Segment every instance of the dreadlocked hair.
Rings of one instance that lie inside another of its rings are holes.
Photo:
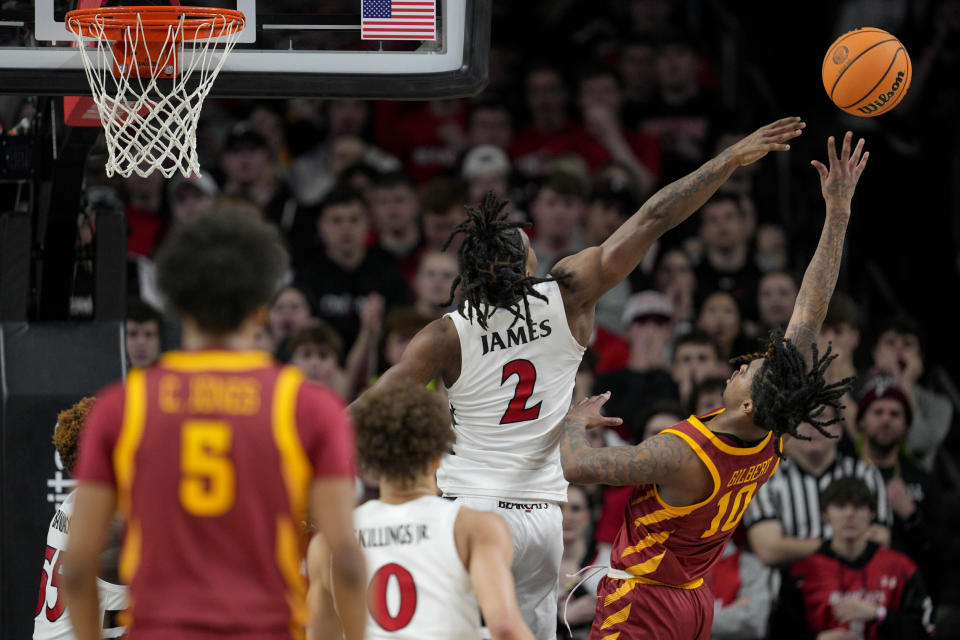
[[[778,330],[772,333],[767,349],[763,352],[739,358],[732,362],[742,364],[756,358],[765,359],[751,384],[751,396],[754,406],[754,422],[758,427],[772,431],[777,439],[776,454],[783,458],[779,437],[786,433],[796,438],[806,440],[811,439],[796,432],[798,425],[806,421],[826,437],[835,438],[824,428],[839,421],[843,406],[840,402],[842,396],[851,388],[852,376],[831,384],[826,381],[825,372],[837,355],[832,353],[832,343],[821,358],[816,342],[812,344],[812,364],[809,368],[800,350]],[[828,407],[834,409],[836,418],[828,419],[823,414]]]
[[[525,320],[529,331],[533,332],[533,322],[530,314],[529,295],[545,301],[546,296],[535,290],[533,285],[558,279],[553,277],[538,278],[525,276],[527,256],[519,230],[531,225],[524,222],[509,222],[504,209],[509,201],[499,201],[491,189],[479,207],[466,207],[467,219],[454,229],[441,249],[446,249],[457,234],[464,233],[466,237],[458,252],[460,273],[451,285],[450,298],[445,304],[452,304],[458,285],[462,285],[462,300],[458,307],[459,313],[472,322],[475,317],[481,328],[487,329],[487,320],[497,308],[508,309],[514,316],[513,327],[517,321]]]

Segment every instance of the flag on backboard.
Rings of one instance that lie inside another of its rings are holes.
[[[362,8],[361,39],[432,40],[436,39],[436,0],[361,0]]]

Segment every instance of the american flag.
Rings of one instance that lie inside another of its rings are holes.
[[[362,0],[362,12],[361,39],[436,40],[436,0]]]

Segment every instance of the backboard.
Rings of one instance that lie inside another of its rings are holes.
[[[246,15],[246,26],[215,83],[211,95],[221,97],[313,97],[379,99],[425,99],[468,96],[480,92],[487,82],[492,0],[436,0],[436,40],[423,41],[392,39],[361,39],[361,0],[180,0],[181,5],[215,7],[240,10]],[[79,53],[64,25],[64,14],[76,7],[76,0],[5,0],[0,3],[0,93],[36,95],[91,95]]]

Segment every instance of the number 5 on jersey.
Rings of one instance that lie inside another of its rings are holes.
[[[194,515],[204,517],[214,517],[223,515],[234,505],[235,497],[236,474],[234,463],[229,456],[232,443],[232,430],[229,423],[222,421],[188,420],[183,423],[181,434],[181,476],[179,486],[179,499],[185,510]]]
[[[537,377],[537,373],[533,363],[525,359],[518,359],[507,363],[503,368],[501,386],[506,383],[509,378],[516,375],[518,379],[514,395],[501,419],[499,424],[508,424],[538,419],[542,401],[531,407],[525,407],[527,402],[533,393]]]

